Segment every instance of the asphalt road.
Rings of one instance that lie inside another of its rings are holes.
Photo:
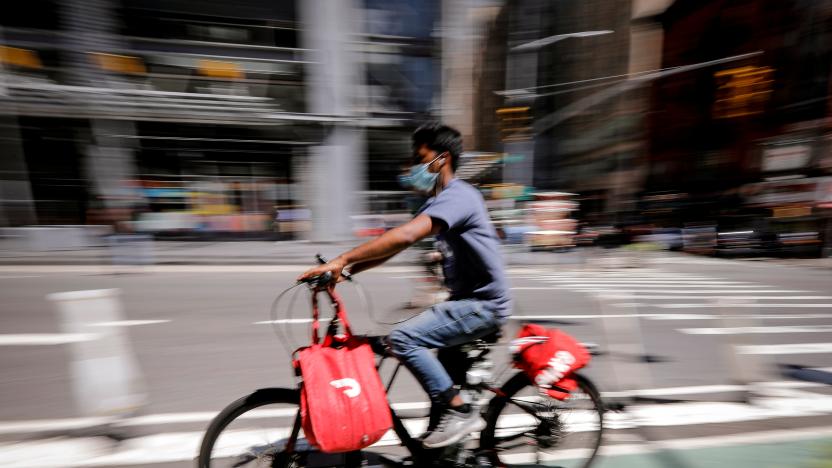
[[[0,268],[0,344],[2,348],[0,394],[0,466],[191,466],[200,434],[214,414],[231,401],[257,388],[294,385],[288,351],[309,339],[308,308],[302,291],[291,306],[287,299],[278,310],[283,339],[274,334],[269,308],[278,291],[290,285],[300,266],[165,266],[116,275],[94,266],[4,266]],[[588,265],[514,266],[509,270],[516,301],[515,316],[504,332],[509,338],[526,317],[551,322],[584,341],[598,343],[607,354],[594,359],[584,373],[595,380],[607,399],[626,401],[637,394],[648,399],[611,418],[609,466],[627,466],[629,459],[613,457],[664,449],[660,441],[673,441],[675,449],[770,444],[781,433],[801,430],[822,440],[832,435],[832,393],[826,386],[787,379],[776,370],[779,363],[824,369],[832,364],[832,279],[828,271],[767,263],[708,259],[683,255],[631,257],[627,262],[595,261]],[[71,366],[75,344],[61,328],[56,304],[46,298],[50,293],[118,288],[126,321],[117,324],[124,332],[141,373],[148,403],[125,426],[132,439],[115,445],[76,431],[95,423],[82,414],[73,392]],[[408,267],[389,267],[362,274],[360,279],[372,300],[372,308],[362,304],[351,285],[341,287],[355,330],[365,333],[388,333],[392,323],[410,316],[400,306],[410,298],[421,271]],[[389,398],[395,403],[425,402],[422,391],[409,375],[398,380]],[[494,352],[499,376],[509,376],[505,343]],[[769,382],[748,388],[746,382]],[[753,389],[751,404],[744,402]]]

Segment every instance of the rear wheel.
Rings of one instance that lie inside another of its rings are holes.
[[[503,395],[495,397],[491,400],[486,417],[487,425],[481,436],[481,448],[484,454],[494,466],[518,466],[534,464],[544,464],[567,468],[589,468],[594,460],[601,443],[604,409],[599,393],[590,380],[575,373],[578,386],[564,402],[541,394],[525,374],[519,372],[502,386]]]

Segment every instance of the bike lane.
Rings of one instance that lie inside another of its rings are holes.
[[[643,449],[649,453],[613,455],[601,456],[594,468],[704,468],[719,467],[742,468],[832,468],[832,437],[827,436],[787,442],[743,444],[727,446],[690,449],[661,449],[650,451],[650,443],[645,443]]]

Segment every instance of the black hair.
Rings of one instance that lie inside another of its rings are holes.
[[[436,122],[432,122],[421,125],[413,134],[412,138],[414,153],[424,144],[430,149],[439,153],[448,152],[451,157],[451,167],[456,171],[463,149],[463,145],[461,133],[452,127]]]

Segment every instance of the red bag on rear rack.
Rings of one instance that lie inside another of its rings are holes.
[[[511,351],[514,357],[514,366],[524,371],[541,392],[560,400],[564,400],[569,397],[569,393],[577,387],[577,381],[570,375],[575,371],[585,366],[590,360],[591,356],[587,349],[579,342],[569,335],[557,329],[548,329],[542,326],[534,324],[525,324],[518,333],[517,339],[513,340],[511,346]]]
[[[319,343],[317,294],[313,292],[313,324],[312,345],[298,349],[294,367],[299,370],[303,380],[301,391],[301,411],[302,427],[309,443],[328,453],[355,451],[369,446],[378,441],[393,425],[385,390],[378,374],[372,349],[366,341],[353,335],[339,298],[331,288],[329,294],[345,332],[345,336],[325,336],[323,344]]]

